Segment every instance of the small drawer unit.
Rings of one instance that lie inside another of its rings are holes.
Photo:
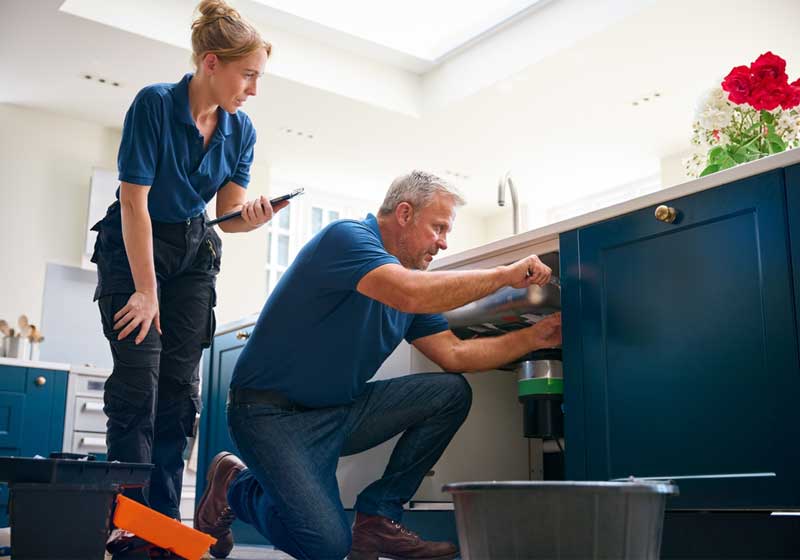
[[[86,368],[73,368],[70,372],[68,383],[64,434],[63,441],[63,451],[77,453],[90,453],[96,455],[100,458],[104,458],[107,451],[106,444],[106,426],[107,418],[103,410],[104,402],[103,397],[105,381],[110,374],[110,369]]]

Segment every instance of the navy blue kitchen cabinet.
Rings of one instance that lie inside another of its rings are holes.
[[[46,457],[52,452],[61,451],[64,426],[68,372],[64,371],[0,365],[0,456],[9,456],[32,457],[37,454]],[[0,526],[8,526],[8,487],[3,483],[0,487]]]
[[[673,223],[658,221],[653,206],[560,235],[564,332],[566,479],[605,480],[633,475],[642,477],[774,472],[776,477],[679,480],[681,495],[668,503],[670,509],[775,509],[800,507],[800,365],[796,319],[795,294],[800,266],[792,276],[792,257],[800,264],[800,174],[797,168],[780,169],[670,201],[678,216]]]
[[[227,395],[235,364],[254,326],[239,329],[215,336],[209,349],[203,353],[202,389],[203,411],[201,415],[198,456],[198,475],[196,487],[196,506],[206,486],[206,474],[210,463],[214,456],[221,451],[230,451],[239,454],[229,434],[226,410]],[[236,542],[251,544],[270,544],[252,526],[237,520],[232,524]]]
[[[795,298],[794,302],[795,308],[795,314],[798,324],[800,324],[800,164],[785,169],[787,199],[787,211],[789,227],[791,252]]]

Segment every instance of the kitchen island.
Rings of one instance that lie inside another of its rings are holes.
[[[579,481],[628,477],[771,473],[775,475],[680,481],[681,496],[670,500],[664,539],[664,558],[763,557],[800,557],[800,518],[769,514],[800,510],[800,425],[796,411],[800,393],[800,363],[797,325],[800,282],[800,150],[793,150],[669,188],[639,198],[433,261],[432,270],[483,268],[506,264],[533,253],[547,256],[561,278],[564,327],[565,478]],[[508,371],[467,375],[475,396],[470,416],[416,495],[409,518],[412,529],[424,528],[427,537],[447,538],[452,526],[451,512],[412,509],[440,509],[448,496],[440,491],[444,483],[471,480],[538,479],[544,475],[533,451],[537,444],[522,437],[522,416],[516,393],[516,378]],[[204,413],[201,426],[200,472],[217,451],[233,448],[225,424],[225,399],[233,366],[251,331],[255,315],[221,328],[204,360]],[[360,455],[341,459],[338,474],[344,505],[351,505],[357,491],[381,473],[393,441]],[[405,343],[382,366],[378,378],[435,370],[434,366]]]
[[[704,477],[677,481],[682,495],[667,502],[670,512],[665,532],[664,557],[800,557],[799,517],[784,516],[800,510],[800,430],[797,411],[800,398],[800,364],[797,326],[800,308],[800,150],[793,150],[653,193],[649,195],[435,261],[432,270],[482,268],[508,263],[532,253],[557,256],[562,289],[564,372],[565,477],[574,480],[605,480],[630,476]],[[708,475],[741,475],[722,478]]]

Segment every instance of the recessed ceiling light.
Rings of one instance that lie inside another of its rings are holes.
[[[658,100],[663,96],[661,92],[655,92],[651,94],[646,94],[631,101],[631,105],[635,107],[651,103]]]
[[[444,169],[444,174],[455,178],[461,180],[469,180],[470,176],[466,174],[459,172],[447,169],[445,171]]]
[[[82,78],[86,80],[97,82],[97,83],[109,85],[115,87],[121,87],[121,82],[113,80],[110,80],[107,78],[90,74],[82,74]]]
[[[278,132],[291,136],[298,137],[310,140],[314,139],[314,134],[308,131],[298,130],[299,129],[283,126],[277,128]]]

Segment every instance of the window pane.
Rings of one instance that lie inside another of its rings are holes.
[[[290,211],[288,208],[283,210],[278,213],[278,219],[279,227],[283,229],[289,229],[290,225]]]
[[[339,212],[337,211],[329,211],[328,214],[328,221],[331,222],[339,219]]]
[[[279,281],[283,274],[283,272],[282,271],[278,271],[277,273],[276,271],[276,276],[275,285],[277,285],[278,281]]]
[[[277,242],[277,255],[278,265],[283,266],[288,266],[289,262],[289,235],[278,235]]]
[[[272,234],[270,230],[267,234],[266,260],[267,264],[271,264],[271,252],[272,238]]]
[[[311,215],[311,231],[312,235],[316,234],[321,230],[322,226],[322,219],[323,213],[322,209],[317,207],[313,207]]]

